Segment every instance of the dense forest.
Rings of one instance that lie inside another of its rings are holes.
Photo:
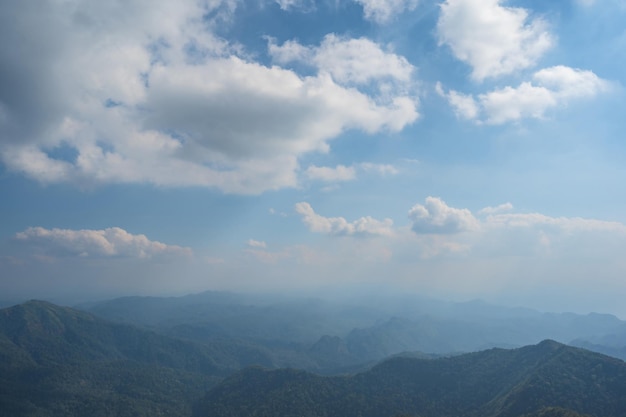
[[[626,409],[626,364],[620,360],[550,341],[545,341],[537,345],[512,350],[494,349],[440,359],[396,358],[385,361],[368,371],[351,376],[323,377],[296,370],[266,370],[259,368],[249,368],[229,378],[208,393],[196,410],[195,416],[211,417],[286,416],[324,417],[329,416],[360,417],[402,416],[443,417],[447,416],[474,417],[562,416],[583,414],[606,417],[623,416]]]
[[[201,344],[174,338],[124,324],[112,323],[83,312],[39,301],[33,301],[0,311],[0,415],[15,416],[29,415],[46,416],[152,416],[156,415],[179,416],[190,415],[190,405],[209,388],[234,371],[251,364],[263,364],[267,362],[262,353],[245,342],[230,341]]]
[[[514,324],[519,325],[516,338],[526,340],[552,333],[583,343],[609,343],[620,338],[623,322],[611,316],[548,315],[526,310],[504,309],[477,303],[458,305],[433,302],[361,304],[248,296],[224,293],[206,293],[176,298],[124,298],[75,308],[63,307],[42,301],[32,301],[0,310],[0,415],[15,416],[290,416],[305,416],[520,417],[623,416],[626,409],[626,365],[621,360],[551,341],[514,349],[472,349],[477,344],[511,346]]]

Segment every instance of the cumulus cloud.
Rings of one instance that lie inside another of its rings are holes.
[[[192,253],[191,249],[150,240],[144,235],[134,235],[120,228],[116,227],[98,230],[47,229],[40,227],[31,227],[15,235],[15,239],[21,243],[35,247],[41,250],[45,256],[76,256],[89,258],[110,257],[149,258],[164,256],[190,256]]]
[[[410,209],[408,215],[412,223],[412,229],[415,233],[422,234],[453,234],[476,230],[480,227],[479,222],[468,209],[461,209],[450,207],[440,198],[428,196],[423,204],[417,204]]]
[[[568,217],[554,217],[539,213],[517,213],[510,202],[478,210],[475,216],[469,209],[450,207],[441,198],[427,197],[423,204],[417,204],[409,210],[410,226],[394,227],[391,219],[380,221],[367,217],[350,222],[343,217],[325,217],[315,212],[309,203],[303,202],[296,204],[296,211],[311,232],[335,236],[356,236],[361,235],[382,236],[382,239],[340,240],[342,244],[357,250],[361,242],[371,243],[393,255],[393,259],[411,261],[417,259],[444,259],[451,261],[474,259],[477,263],[488,262],[507,264],[512,259],[532,258],[537,260],[565,262],[581,258],[598,261],[619,256],[626,241],[626,227],[623,223],[588,218]]]
[[[478,211],[480,219],[476,218],[469,210],[449,207],[441,199],[428,197],[424,205],[419,204],[412,208],[409,214],[422,254],[438,256],[444,253],[460,253],[496,259],[500,256],[569,258],[583,254],[587,257],[604,258],[619,249],[626,241],[626,225],[619,222],[573,217],[554,217],[539,213],[514,213],[512,203],[506,203],[493,207],[487,207]]]
[[[393,235],[393,221],[390,219],[385,219],[381,221],[368,216],[360,218],[352,222],[348,222],[344,217],[325,217],[320,215],[315,212],[309,203],[305,202],[300,202],[295,205],[296,212],[302,216],[302,220],[312,232],[338,236],[389,236]]]
[[[537,61],[554,43],[553,37],[548,31],[546,23],[541,18],[530,18],[528,11],[522,8],[502,6],[503,0],[446,0],[441,6],[440,16],[436,27],[440,44],[449,46],[456,58],[472,66],[472,78],[478,81],[511,73],[534,65]]]
[[[533,82],[525,82],[516,88],[508,87],[479,96],[481,105],[487,116],[486,122],[493,124],[499,124],[511,121],[515,121],[525,117],[542,118],[548,109],[566,104],[573,99],[589,98],[609,89],[609,83],[590,71],[576,69],[564,66],[555,66],[538,71],[533,76]]]
[[[70,182],[88,186],[101,183],[149,183],[168,186],[207,186],[231,193],[251,194],[298,185],[299,158],[310,152],[328,152],[328,142],[348,130],[357,129],[371,134],[383,131],[399,131],[418,118],[416,98],[400,90],[410,82],[412,67],[401,57],[384,51],[365,39],[352,40],[329,37],[317,50],[314,74],[304,75],[279,66],[263,66],[240,52],[241,48],[214,36],[212,28],[231,17],[236,1],[185,1],[181,2],[134,0],[124,3],[67,2],[39,1],[37,9],[20,2],[8,5],[0,23],[0,62],[6,69],[4,79],[8,87],[0,95],[0,158],[8,168],[45,183]],[[373,54],[367,65],[360,67],[352,56],[342,60],[337,56],[347,44]],[[388,81],[399,88],[371,93],[370,85]],[[18,53],[12,41],[22,39]]]
[[[380,24],[384,24],[389,22],[396,16],[407,11],[412,11],[418,6],[418,0],[353,0],[357,3],[361,4],[363,8],[365,18]]]
[[[405,85],[411,82],[412,76],[415,69],[405,58],[383,49],[377,43],[365,38],[349,39],[330,34],[325,37],[320,46],[304,46],[295,41],[289,41],[281,45],[275,45],[270,39],[269,51],[275,62],[285,64],[295,61],[300,61],[316,67],[320,72],[330,74],[334,80],[340,83],[363,84],[381,80],[388,80]]]
[[[516,87],[509,86],[478,95],[476,98],[451,90],[446,93],[440,85],[438,90],[447,100],[458,116],[465,119],[474,120],[480,123],[499,124],[518,121],[525,118],[543,119],[547,111],[553,108],[563,107],[574,100],[590,98],[611,90],[611,83],[599,77],[591,71],[562,66],[555,66],[540,70],[534,73],[531,81],[524,82]]]

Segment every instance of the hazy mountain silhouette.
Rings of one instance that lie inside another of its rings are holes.
[[[619,345],[606,350],[604,340],[612,335],[626,335],[626,323],[611,315],[593,313],[585,315],[566,313],[543,313],[529,309],[495,306],[478,300],[462,303],[455,303],[414,296],[355,296],[329,300],[220,292],[207,292],[183,297],[126,297],[82,307],[95,314],[105,318],[149,327],[162,333],[206,343],[221,338],[244,340],[275,352],[279,358],[293,357],[289,360],[275,359],[277,365],[304,368],[320,372],[328,372],[340,366],[380,360],[390,355],[406,351],[417,351],[439,354],[474,351],[494,347],[517,347],[536,343],[547,338],[568,344],[574,340],[587,343],[585,347],[610,354],[619,354]],[[335,348],[328,342],[334,340]]]

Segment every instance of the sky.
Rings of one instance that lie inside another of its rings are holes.
[[[626,3],[622,0],[248,0],[33,0],[0,4],[0,299],[93,299],[124,295],[176,295],[207,290],[347,292],[360,288],[418,294],[459,301],[473,299],[550,311],[607,312],[626,318],[626,121]]]

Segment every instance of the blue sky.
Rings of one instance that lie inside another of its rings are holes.
[[[618,0],[503,1],[493,0],[262,0],[146,1],[39,0],[0,5],[0,293],[3,298],[89,299],[128,294],[179,294],[210,289],[337,291],[356,286],[417,293],[455,300],[480,299],[547,310],[600,311],[626,316],[622,301],[626,295],[626,193],[625,95],[626,5]]]

